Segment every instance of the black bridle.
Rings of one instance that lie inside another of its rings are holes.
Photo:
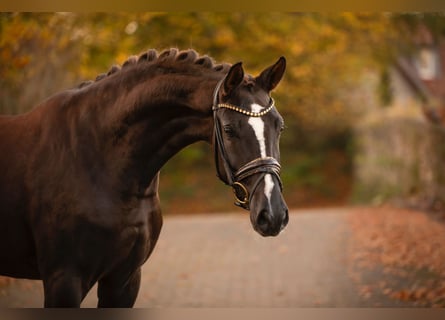
[[[267,173],[275,175],[279,183],[281,191],[282,189],[282,184],[280,176],[280,171],[281,167],[278,161],[272,157],[265,157],[257,158],[245,164],[237,169],[233,169],[229,162],[227,152],[224,145],[220,122],[217,116],[217,111],[224,108],[243,114],[250,117],[260,117],[266,114],[274,108],[274,102],[271,97],[269,107],[260,112],[252,112],[230,104],[222,103],[218,103],[219,90],[224,80],[223,78],[217,85],[214,92],[213,102],[214,132],[214,152],[217,175],[221,181],[233,188],[236,200],[234,204],[249,211],[250,200],[261,180]],[[245,179],[256,174],[260,175],[249,192],[242,182]],[[227,180],[223,179],[220,171],[218,154],[222,161]]]

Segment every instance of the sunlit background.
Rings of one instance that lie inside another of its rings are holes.
[[[346,13],[340,14],[254,13],[148,13],[0,13],[0,113],[15,114],[26,112],[50,95],[108,71],[113,64],[121,64],[130,56],[154,48],[160,51],[172,47],[183,49],[191,48],[220,62],[243,62],[246,70],[254,75],[283,55],[287,58],[288,68],[284,78],[273,95],[286,123],[281,143],[284,194],[290,208],[346,205],[352,203],[382,203],[394,199],[425,208],[440,210],[445,199],[443,161],[445,154],[443,123],[445,118],[444,99],[445,18],[443,14],[420,14]],[[238,211],[234,206],[231,191],[216,178],[211,147],[202,142],[184,149],[161,170],[161,201],[164,214]]]

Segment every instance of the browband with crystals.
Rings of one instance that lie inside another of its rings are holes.
[[[214,111],[218,109],[223,108],[229,109],[243,114],[252,117],[260,117],[266,114],[270,111],[271,111],[274,106],[274,101],[271,97],[270,99],[271,99],[269,107],[268,107],[262,111],[258,112],[252,112],[230,104],[222,103],[218,104],[212,108]]]
[[[235,111],[248,116],[253,117],[260,117],[266,114],[273,109],[274,105],[274,101],[272,97],[270,97],[270,103],[269,107],[268,107],[262,111],[258,112],[254,112],[243,109],[237,106],[225,103],[218,103],[218,96],[219,90],[221,86],[225,79],[224,77],[223,79],[218,82],[215,88],[213,96],[213,103],[212,110],[215,111],[219,109],[224,108]]]

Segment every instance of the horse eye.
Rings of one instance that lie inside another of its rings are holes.
[[[233,126],[228,125],[224,125],[223,129],[224,131],[227,135],[227,136],[232,137],[236,136],[236,134],[233,128],[231,127]]]
[[[229,136],[233,136],[234,132],[232,127],[229,125],[225,125],[224,128],[224,132]]]

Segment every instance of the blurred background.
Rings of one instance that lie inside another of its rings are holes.
[[[445,121],[445,15],[441,13],[403,14],[375,13],[340,13],[332,14],[312,13],[150,13],[0,13],[0,114],[17,114],[26,112],[50,95],[78,84],[108,70],[114,64],[122,64],[128,57],[152,48],[161,50],[172,47],[183,49],[193,48],[201,54],[207,54],[218,62],[243,62],[247,72],[255,75],[283,55],[287,58],[288,66],[284,79],[273,94],[287,127],[281,139],[282,171],[285,197],[290,208],[340,206],[359,203],[381,204],[390,201],[398,201],[418,208],[441,211],[445,200],[445,132],[443,128]],[[161,201],[164,214],[234,211],[231,191],[216,178],[211,147],[203,142],[182,150],[161,171]]]

